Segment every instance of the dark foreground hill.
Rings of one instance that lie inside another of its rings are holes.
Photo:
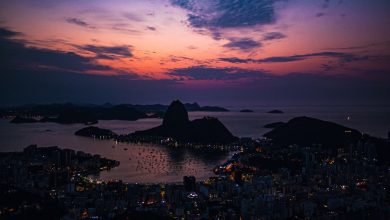
[[[207,117],[190,121],[188,117],[188,113],[185,107],[181,102],[177,100],[172,102],[168,108],[165,114],[162,125],[147,130],[141,131],[137,131],[131,135],[138,136],[152,136],[171,137],[183,141],[205,143],[228,143],[238,139],[232,135],[232,134],[217,118]]]
[[[271,139],[276,143],[282,145],[289,145],[294,144],[303,145],[320,144],[326,146],[336,146],[347,142],[348,141],[355,141],[362,137],[362,134],[358,131],[335,123],[308,117],[296,117],[284,124],[279,124],[271,131],[263,135]]]
[[[390,141],[385,139],[373,137],[367,134],[363,134],[358,130],[349,128],[335,123],[308,117],[298,117],[292,119],[286,123],[281,124],[268,133],[264,134],[265,137],[272,139],[272,142],[280,146],[288,147],[287,146],[296,144],[302,146],[310,146],[314,144],[321,145],[323,149],[330,150],[336,153],[337,149],[342,148],[347,152],[353,150],[353,151],[357,150],[377,159],[381,163],[386,164],[390,164]]]

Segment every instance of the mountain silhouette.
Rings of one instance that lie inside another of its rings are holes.
[[[181,141],[185,141],[201,143],[228,143],[238,139],[232,135],[232,134],[217,118],[205,117],[201,119],[197,119],[192,121],[189,120],[188,113],[184,105],[178,100],[171,103],[166,112],[163,121],[162,125],[147,130],[141,131],[137,131],[131,135],[140,136],[152,136],[171,137]]]
[[[163,120],[163,124],[162,124],[164,127],[177,128],[185,126],[189,123],[189,120],[188,113],[185,107],[180,101],[176,100],[171,103],[166,112]]]

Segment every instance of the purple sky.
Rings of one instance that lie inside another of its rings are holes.
[[[390,104],[390,4],[388,0],[189,0],[83,0],[20,0],[0,2],[0,64],[2,70],[0,76],[0,105],[7,105],[32,103],[69,102],[100,103],[167,103],[178,98],[188,102],[198,101],[202,104],[233,105],[312,104]]]

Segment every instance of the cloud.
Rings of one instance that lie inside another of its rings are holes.
[[[325,13],[320,12],[316,14],[315,17],[321,17],[325,15]]]
[[[17,36],[23,35],[22,33],[13,31],[5,28],[1,28],[0,26],[0,37],[1,39],[5,38],[9,38]]]
[[[172,5],[183,9],[187,11],[187,22],[189,26],[195,29],[199,34],[209,34],[216,40],[221,40],[224,33],[222,30],[236,28],[242,28],[258,26],[269,24],[273,24],[276,20],[275,7],[275,2],[284,1],[282,0],[205,0],[201,1],[197,0],[170,0]]]
[[[373,78],[368,80],[355,76],[344,77],[328,76],[314,73],[310,74],[297,73],[284,76],[274,76],[262,70],[248,70],[237,68],[216,68],[204,66],[199,66],[170,70],[171,80],[145,80],[133,75],[104,76],[84,74],[87,70],[98,70],[111,71],[110,67],[102,65],[96,63],[94,58],[84,57],[75,53],[29,47],[25,46],[23,40],[16,40],[12,38],[25,35],[5,28],[0,28],[0,67],[2,71],[0,75],[0,94],[6,94],[0,96],[0,105],[13,104],[63,102],[107,103],[168,103],[173,99],[179,98],[186,102],[198,101],[209,104],[249,104],[260,103],[305,104],[309,103],[352,104],[388,103],[390,91],[389,84],[390,80],[388,71],[366,72]],[[303,54],[285,57],[284,59],[303,59],[303,57],[328,56],[348,60],[369,59],[369,57],[356,56],[348,53],[329,52]],[[201,87],[206,80],[222,82],[233,82],[226,87],[218,86]],[[106,52],[124,54],[129,52],[95,47],[84,48],[100,53]],[[183,83],[187,79],[196,83],[193,87]],[[236,58],[237,62],[245,59]],[[268,60],[278,60],[274,57]],[[282,57],[277,57],[280,61]],[[382,78],[378,79],[379,74]]]
[[[133,55],[131,49],[133,47],[124,45],[120,46],[103,46],[89,45],[85,45],[83,46],[77,46],[77,48],[91,52],[96,54],[96,58],[107,59],[114,59],[119,57],[124,58],[128,58],[133,57]]]
[[[237,68],[218,68],[203,66],[193,66],[193,67],[173,69],[168,75],[175,77],[179,80],[216,80],[231,81],[251,79],[257,79],[265,77],[265,71],[257,70],[248,70]]]
[[[103,71],[112,70],[110,67],[103,65],[96,64],[93,59],[81,56],[75,53],[30,47],[25,46],[22,40],[14,40],[10,38],[18,32],[14,32],[5,28],[0,28],[0,46],[2,50],[0,54],[1,61],[0,68],[3,69],[23,69],[27,70],[38,69],[59,69],[69,71],[81,72],[88,71]]]
[[[331,0],[324,0],[323,5],[322,3],[322,8],[324,8],[324,9],[329,7],[330,1]]]
[[[129,72],[112,76],[85,74],[95,70],[104,71],[117,71],[108,66],[100,65],[95,62],[94,58],[84,57],[74,53],[30,47],[25,46],[24,41],[11,39],[12,37],[24,34],[0,27],[0,67],[1,71],[0,78],[0,98],[0,105],[34,103],[73,102],[96,103],[110,102],[115,103],[135,101],[139,103],[156,100],[156,102],[161,101],[160,96],[163,93],[167,103],[175,94],[171,88],[175,83],[173,80],[152,80],[138,77],[138,76]],[[98,48],[88,47],[98,51],[113,52],[124,54],[128,53],[116,49]]]
[[[194,61],[194,59],[188,57],[182,56],[180,56],[170,55],[168,61],[173,62],[188,61]]]
[[[140,15],[134,13],[128,12],[124,13],[123,12],[123,16],[129,20],[132,21],[136,22],[140,22],[144,20]]]
[[[199,48],[193,45],[191,45],[187,47],[188,49],[193,50],[197,49]]]
[[[286,35],[282,34],[284,33],[276,32],[271,32],[264,34],[263,39],[265,41],[276,40],[286,38]]]
[[[262,59],[257,60],[254,62],[263,63],[275,63],[286,62],[290,62],[302,60],[308,58],[305,56],[293,56],[287,57],[289,56],[284,57],[280,56],[282,57],[270,57]],[[310,57],[309,55],[308,57]]]
[[[262,46],[262,44],[261,43],[250,38],[232,38],[229,43],[222,45],[226,48],[234,49],[235,50],[248,51]]]
[[[300,61],[314,58],[318,57],[331,58],[331,60],[328,60],[326,64],[321,64],[321,70],[328,72],[331,71],[334,73],[341,68],[351,73],[355,74],[359,74],[365,70],[361,69],[351,69],[351,66],[348,66],[348,68],[344,68],[348,64],[354,62],[369,62],[381,65],[386,63],[390,59],[390,55],[385,54],[381,55],[370,54],[362,55],[352,53],[348,53],[329,51],[313,53],[295,55],[289,56],[282,56],[268,57],[260,59],[243,58],[233,57],[228,57],[218,58],[219,61],[237,64],[256,63],[284,63]],[[379,72],[387,69],[380,66],[378,66]],[[378,70],[373,69],[377,72]]]
[[[0,93],[5,95],[0,95],[0,105],[36,103],[60,103],[69,102],[102,104],[107,102],[120,104],[121,103],[135,103],[164,102],[169,103],[173,97],[176,97],[177,91],[171,88],[177,83],[171,80],[149,80],[136,78],[134,75],[123,75],[111,76],[86,74],[56,70],[46,71],[37,70],[15,69],[15,70],[3,72],[0,76]]]
[[[94,29],[95,29],[95,27],[84,21],[78,18],[68,17],[69,18],[65,18],[65,20],[67,23],[76,25],[87,28]]]
[[[122,24],[115,24],[112,26],[112,30],[117,31],[124,34],[129,35],[138,35],[142,33],[138,30],[129,28],[126,26]]]
[[[156,31],[156,28],[151,26],[147,26],[147,29],[151,31]]]
[[[17,4],[24,5],[31,7],[39,8],[50,9],[61,6],[67,4],[76,4],[81,3],[77,0],[55,0],[57,1],[49,0],[18,0]]]
[[[306,105],[314,103],[319,104],[387,104],[390,97],[389,73],[380,72],[388,77],[384,80],[366,79],[355,77],[348,77],[326,76],[319,74],[294,73],[282,76],[265,75],[260,72],[248,76],[252,78],[258,76],[255,80],[245,80],[235,84],[223,84],[223,86],[204,86],[203,80],[194,80],[194,86],[190,86],[182,81],[168,80],[148,80],[136,79],[125,76],[107,76],[73,73],[57,71],[48,71],[18,69],[11,71],[5,71],[0,74],[0,94],[7,94],[0,96],[0,105],[35,103],[60,103],[69,102],[102,104],[107,102],[114,103],[141,103],[145,104],[158,103],[169,104],[172,99],[180,99],[185,102],[200,102],[204,105],[224,105],[228,106],[253,105],[257,103],[273,105],[300,104]],[[231,68],[223,69],[213,70],[219,74],[230,74]]]
[[[194,85],[192,94],[199,99],[205,100],[212,100],[215,102],[226,101],[230,106],[232,103],[245,102],[252,105],[255,103],[273,103],[278,102],[285,104],[309,103],[311,102],[333,104],[343,104],[347,103],[351,104],[384,103],[388,102],[390,88],[388,84],[390,81],[389,72],[378,71],[380,72],[369,71],[367,74],[372,76],[368,77],[363,76],[333,75],[327,75],[312,73],[291,73],[284,75],[274,75],[262,70],[248,70],[237,68],[216,68],[204,66],[194,66],[192,67],[176,69],[172,70],[170,74],[176,77],[180,81],[186,82],[186,92],[192,88],[187,85]],[[213,84],[212,86],[199,88],[203,81],[213,81],[221,83],[222,87],[217,84]]]
[[[254,59],[243,59],[235,57],[226,57],[222,58],[219,58],[220,61],[232,63],[254,63],[258,61]]]
[[[222,58],[218,59],[225,62],[236,63],[277,63],[290,62],[299,61],[315,57],[328,57],[339,58],[344,61],[348,62],[355,60],[364,58],[363,57],[359,57],[349,53],[335,52],[331,51],[327,51],[325,52],[312,53],[289,56],[281,56],[269,57],[261,59],[243,59],[235,57],[230,57]]]
[[[187,0],[171,0],[171,3],[188,11],[188,21],[191,26],[198,28],[204,27],[207,28],[228,28],[243,27],[273,23],[275,20],[274,4],[275,0],[243,0],[239,1],[235,0],[221,0],[209,1]]]
[[[357,50],[366,49],[374,47],[390,47],[390,41],[383,41],[381,42],[375,42],[367,44],[358,45],[352,46],[339,47],[329,48],[325,48],[323,49],[330,50]]]

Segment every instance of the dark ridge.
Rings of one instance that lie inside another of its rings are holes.
[[[286,123],[282,122],[277,122],[273,123],[270,123],[263,126],[265,128],[276,128],[284,125]]]
[[[137,105],[127,104],[115,105],[108,103],[102,105],[84,104],[75,104],[68,103],[64,104],[34,105],[26,105],[18,107],[0,108],[0,117],[5,118],[15,117],[30,118],[40,117],[44,118],[38,122],[52,122],[65,124],[80,123],[92,124],[97,122],[99,120],[127,120],[131,121],[143,118],[162,118],[167,110],[169,106],[160,104],[148,105]],[[188,111],[202,111],[225,112],[230,110],[221,107],[213,106],[201,106],[197,103],[190,104],[183,104]],[[19,120],[19,123],[29,123],[34,122],[31,120]]]
[[[29,119],[37,116],[44,117],[38,122],[52,122],[64,124],[82,123],[87,124],[93,124],[98,122],[98,120],[129,120],[131,121],[149,117],[144,113],[139,111],[127,105],[111,105],[105,104],[100,106],[90,105],[57,104],[50,105],[42,105],[21,107],[13,109],[1,110],[1,116],[4,117],[15,115],[19,118],[12,123],[29,123],[34,122]],[[25,118],[30,120],[20,120],[20,118]]]
[[[229,110],[225,108],[221,107],[213,106],[202,106],[204,107],[199,107],[201,108],[194,110],[196,109],[190,110],[193,111],[202,111],[217,112],[229,112]]]
[[[93,112],[88,109],[82,108],[68,108],[61,112],[60,115],[56,118],[52,119],[52,122],[55,122],[63,124],[69,124],[78,123],[91,124],[98,123],[97,118],[93,113]]]
[[[137,120],[141,118],[145,118],[147,117],[145,113],[139,111],[130,106],[126,105],[118,105],[110,108],[103,108],[96,112],[96,117],[100,120],[125,120],[132,121]]]
[[[16,123],[14,124],[25,123],[34,123],[39,122],[39,121],[33,118],[27,118],[18,116],[16,117],[9,122],[12,123]]]
[[[184,104],[185,108],[189,111],[197,111],[202,108],[197,102],[193,102],[195,103],[186,103]]]
[[[166,112],[169,106],[167,105],[157,104],[154,104],[150,105],[127,105],[139,111],[146,113],[161,113]],[[192,111],[202,111],[221,112],[225,112],[230,111],[227,109],[222,107],[214,106],[201,106],[197,103],[195,102],[193,103],[185,103],[184,105],[187,111],[191,112]]]
[[[243,109],[241,110],[240,111],[240,112],[245,113],[252,113],[255,111],[248,109]]]

